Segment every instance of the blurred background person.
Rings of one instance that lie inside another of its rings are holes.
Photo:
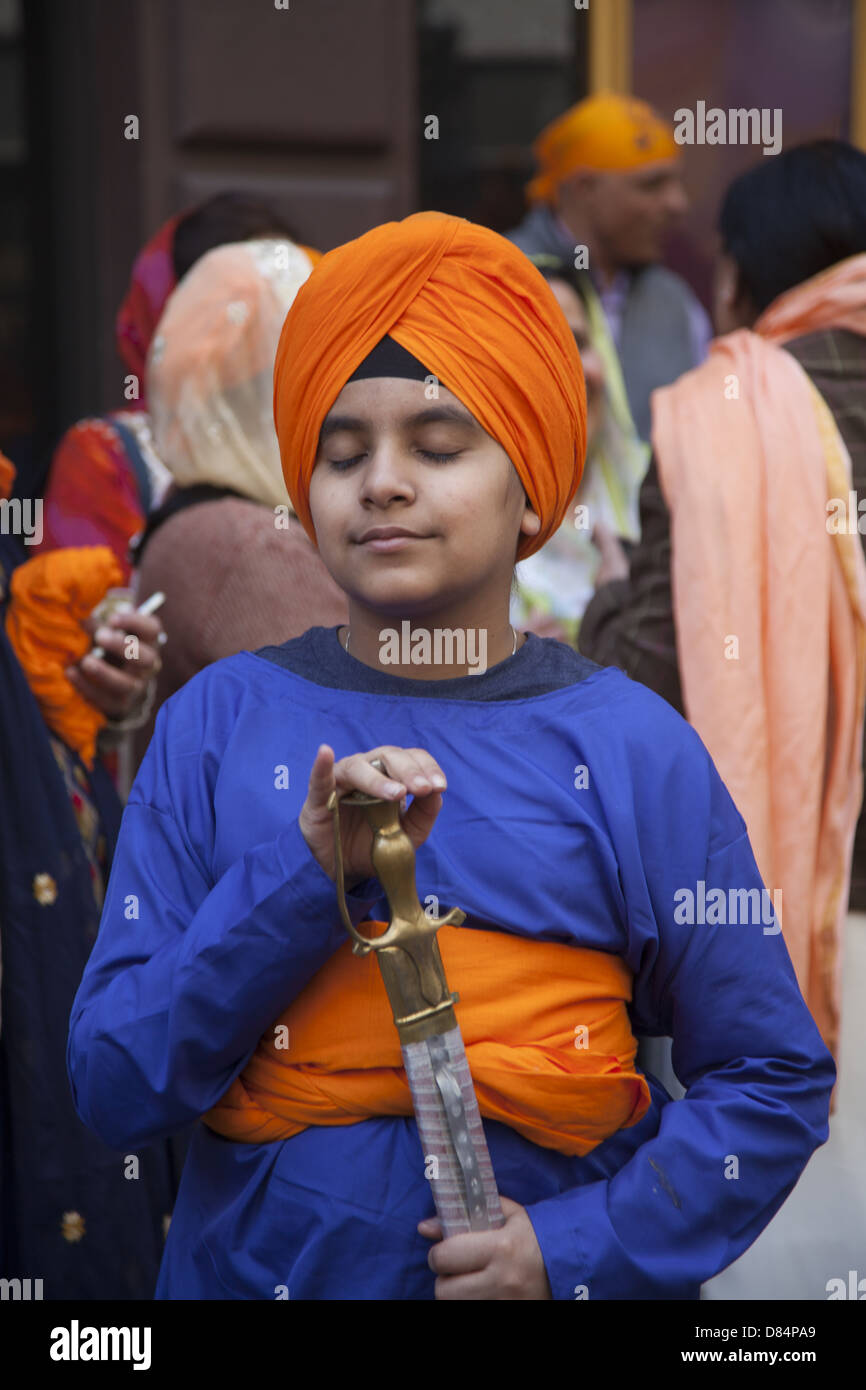
[[[152,342],[147,370],[154,443],[174,481],[163,505],[152,515],[137,547],[136,593],[140,602],[157,590],[167,594],[162,616],[167,638],[152,718],[136,739],[140,758],[144,754],[158,708],[173,692],[209,663],[242,650],[283,642],[316,625],[333,626],[345,621],[345,600],[291,510],[286,497],[273,418],[273,363],[286,313],[313,266],[306,251],[286,240],[262,240],[221,247],[202,257],[171,295]]]
[[[530,257],[547,280],[575,338],[583,362],[587,407],[587,456],[580,488],[561,527],[539,552],[518,563],[510,619],[518,627],[575,645],[582,615],[596,588],[609,575],[602,552],[611,536],[634,542],[639,537],[638,494],[649,460],[649,448],[638,438],[631,416],[616,350],[603,315],[596,319],[595,332],[591,334],[582,290],[586,282],[559,258],[543,254]]]
[[[120,613],[98,632],[107,660],[89,655],[96,623],[90,614],[120,577],[118,562],[106,547],[59,550],[43,556],[30,556],[16,538],[0,531],[0,812],[0,1278],[40,1278],[44,1299],[151,1299],[179,1179],[178,1147],[168,1140],[125,1156],[100,1143],[76,1116],[65,1061],[69,1011],[96,936],[122,808],[99,754],[100,735],[137,706],[158,661],[155,640],[161,627],[157,618]],[[110,654],[122,655],[126,633],[139,638],[138,655],[113,667]],[[9,496],[15,469],[0,455],[0,499]]]
[[[120,410],[79,421],[64,434],[54,453],[44,495],[44,551],[63,546],[106,544],[111,548],[120,563],[124,583],[130,576],[129,542],[143,528],[147,516],[163,499],[172,479],[154,447],[147,404],[146,358],[156,325],[174,287],[201,256],[217,245],[271,235],[294,236],[279,214],[260,199],[232,191],[218,194],[167,221],[140,252],[133,265],[129,287],[116,319],[117,350],[129,374],[125,379],[126,406]]]
[[[666,235],[689,207],[680,169],[681,150],[674,140],[673,128],[641,100],[603,91],[578,103],[546,127],[533,145],[539,172],[526,189],[531,211],[508,236],[528,254],[553,254],[588,276],[600,298],[620,360],[631,412],[640,437],[648,441],[650,421],[649,397],[654,388],[671,382],[704,358],[711,333],[708,316],[690,287],[675,273],[660,265]]]
[[[866,155],[844,141],[824,140],[783,152],[733,181],[722,204],[715,310],[719,332],[706,363],[653,398],[654,455],[640,494],[641,538],[630,559],[629,576],[601,587],[586,611],[579,638],[580,651],[602,664],[614,664],[666,697],[699,731],[746,821],[765,883],[783,891],[782,928],[805,997],[831,1051],[838,1049],[842,925],[846,907],[866,908],[866,825],[860,811],[866,612],[865,538],[848,516],[850,488],[862,495],[866,483]]]

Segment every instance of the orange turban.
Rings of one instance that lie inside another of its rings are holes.
[[[326,254],[298,293],[286,319],[277,351],[274,384],[274,416],[286,486],[297,515],[315,544],[315,532],[307,499],[323,420],[354,371],[387,334],[421,362],[453,393],[508,455],[542,524],[538,536],[521,538],[518,559],[537,551],[560,526],[581,478],[586,442],[585,395],[582,367],[573,336],[543,276],[513,244],[492,231],[462,219],[437,213],[417,213],[398,223],[387,223]]]
[[[540,173],[526,186],[527,197],[533,202],[549,201],[559,184],[569,175],[582,168],[611,172],[622,172],[644,165],[679,157],[681,152],[674,139],[673,126],[663,121],[648,104],[635,98],[607,92],[602,92],[581,101],[553,121],[540,134],[532,147]]]

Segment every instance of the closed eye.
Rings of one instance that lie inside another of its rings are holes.
[[[362,454],[345,459],[335,460],[328,460],[331,467],[338,471],[344,471],[366,456]]]
[[[462,451],[458,450],[450,453],[438,453],[427,450],[419,450],[421,457],[437,463],[443,463],[457,458]],[[328,460],[331,467],[337,471],[345,471],[366,457],[364,453],[344,459],[337,460],[333,459]]]

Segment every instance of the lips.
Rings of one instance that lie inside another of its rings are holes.
[[[358,543],[365,544],[372,542],[402,538],[409,539],[423,539],[420,535],[404,528],[396,527],[376,527],[369,530],[360,537]]]

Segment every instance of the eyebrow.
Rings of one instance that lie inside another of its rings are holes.
[[[443,404],[425,409],[405,418],[402,423],[411,428],[436,423],[455,423],[466,426],[478,427],[477,422],[470,413],[457,406]],[[370,421],[361,417],[329,414],[323,422],[320,432],[320,441],[324,442],[330,435],[340,431],[360,431],[369,427]]]

